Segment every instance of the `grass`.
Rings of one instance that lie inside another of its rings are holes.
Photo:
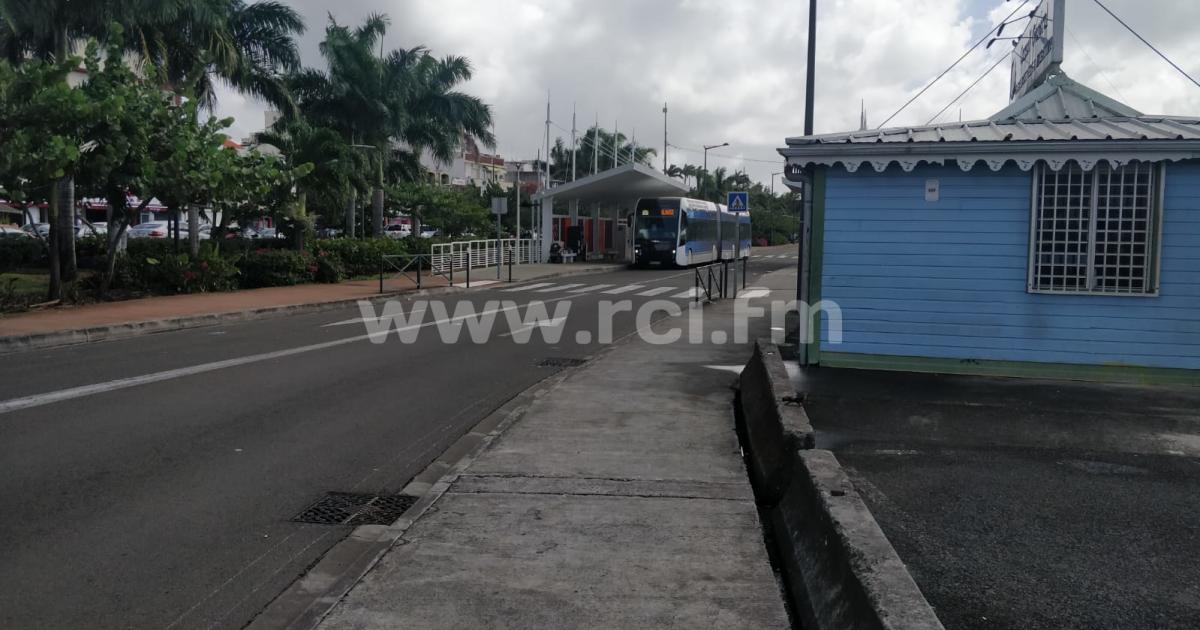
[[[49,275],[44,273],[0,273],[0,293],[13,296],[26,296],[30,295],[43,296],[47,294],[49,282]]]

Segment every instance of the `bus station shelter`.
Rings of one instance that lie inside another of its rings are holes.
[[[632,256],[632,237],[629,231],[627,218],[631,215],[638,199],[646,197],[672,197],[685,196],[689,189],[684,183],[643,164],[624,165],[544,190],[534,195],[533,200],[540,203],[540,232],[543,261],[549,256],[550,245],[555,241],[566,242],[570,227],[579,226],[588,260],[630,261]]]

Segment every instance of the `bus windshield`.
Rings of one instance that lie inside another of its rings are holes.
[[[677,230],[678,218],[673,216],[668,217],[656,216],[641,216],[636,218],[637,228],[636,239],[641,240],[670,241],[675,240]]]

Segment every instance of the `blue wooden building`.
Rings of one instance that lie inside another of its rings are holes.
[[[812,206],[802,270],[806,302],[831,301],[841,310],[842,328],[839,344],[828,311],[814,318],[805,356],[810,365],[1113,380],[1200,382],[1200,118],[1146,116],[1058,73],[987,120],[790,138],[783,150],[789,179],[810,181]]]

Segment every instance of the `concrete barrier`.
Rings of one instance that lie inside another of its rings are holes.
[[[812,430],[803,412],[786,392],[793,392],[777,348],[769,342],[760,340],[739,381],[739,428],[751,480],[760,503],[792,611],[802,629],[943,630],[942,625],[831,451],[813,449]]]
[[[769,506],[774,505],[782,496],[788,484],[795,450],[814,448],[813,430],[806,413],[795,399],[795,393],[776,346],[767,341],[760,340],[756,343],[753,356],[739,377],[739,396],[743,417],[754,418],[754,422],[744,422],[743,433],[747,443],[743,449],[747,456],[749,473],[760,503]]]

